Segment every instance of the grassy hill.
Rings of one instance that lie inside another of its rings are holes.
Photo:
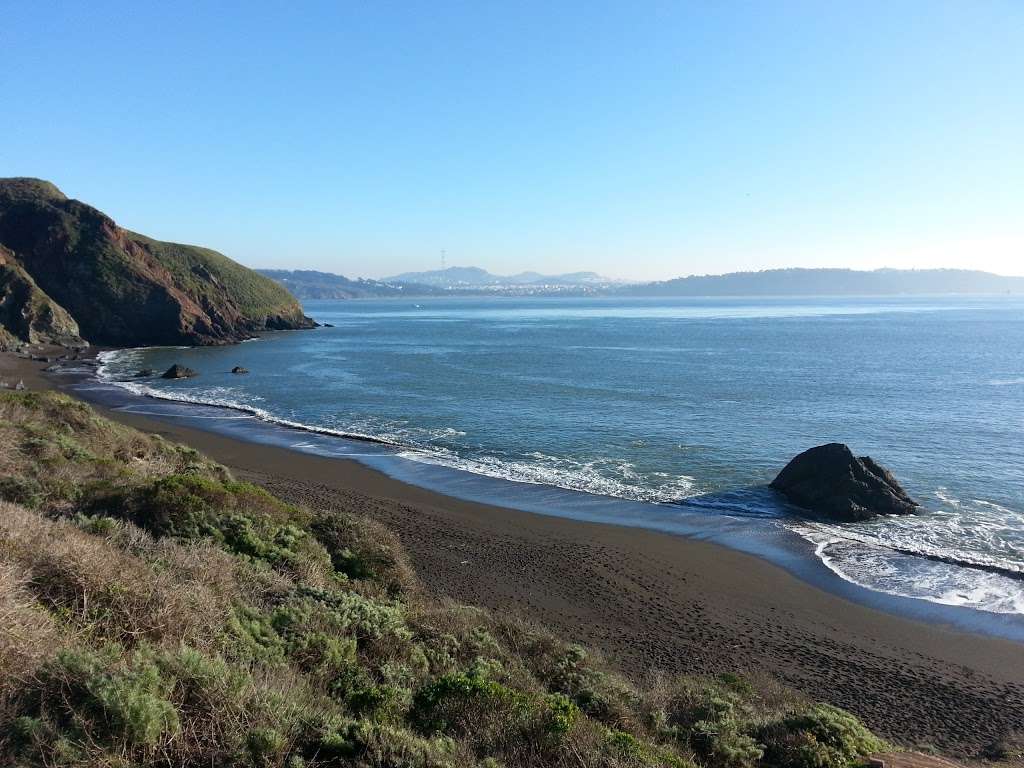
[[[356,517],[289,506],[254,485],[236,482],[227,471],[194,451],[107,421],[80,402],[52,393],[0,392],[0,765],[27,766],[353,766],[381,768],[576,766],[754,768],[847,768],[881,745],[853,716],[770,683],[731,676],[656,678],[641,688],[616,675],[582,647],[500,615],[433,599],[421,590],[398,543],[386,529]]]
[[[6,246],[22,269],[33,278],[39,289],[75,319],[83,337],[91,343],[110,345],[205,344],[231,343],[263,330],[312,327],[297,301],[285,288],[209,249],[154,240],[118,227],[110,217],[79,201],[68,199],[51,183],[35,179],[0,179],[0,245]]]

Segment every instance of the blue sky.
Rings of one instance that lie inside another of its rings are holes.
[[[437,266],[443,248],[450,264],[482,266],[496,272],[596,270],[617,277],[650,278],[786,266],[910,267],[961,266],[1024,275],[1024,4],[1019,1],[901,2],[444,3],[35,3],[4,0],[0,17],[1,175],[38,175],[112,215],[121,225],[164,239],[208,245],[252,266],[326,269],[349,275],[378,276]]]

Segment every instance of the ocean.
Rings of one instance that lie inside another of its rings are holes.
[[[801,541],[809,554],[843,580],[874,592],[998,614],[1024,614],[1024,297],[979,297],[643,299],[469,298],[306,302],[307,314],[334,327],[271,334],[236,347],[127,349],[102,355],[101,380],[127,394],[155,396],[139,403],[216,406],[209,423],[230,431],[246,420],[292,427],[292,447],[322,450],[339,440],[336,455],[355,456],[404,479],[459,495],[555,514],[574,514],[584,500],[629,517],[629,524],[665,528],[674,518],[726,522],[730,531],[756,530]],[[806,520],[765,486],[792,456],[813,445],[845,441],[859,455],[869,455],[890,469],[922,506],[921,514],[853,524],[827,524]],[[163,370],[176,361],[201,372],[195,379],[134,378],[140,369]],[[249,369],[247,376],[229,373],[236,364]]]

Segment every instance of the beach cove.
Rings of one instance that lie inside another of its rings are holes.
[[[656,670],[702,672],[730,669],[772,675],[817,698],[848,708],[881,732],[912,739],[919,746],[931,744],[950,754],[971,755],[1024,719],[1024,645],[911,620],[857,604],[810,585],[766,561],[707,542],[641,529],[568,520],[455,499],[395,480],[355,462],[251,443],[125,411],[102,409],[106,416],[194,447],[232,468],[237,476],[257,482],[289,501],[365,514],[391,527],[399,536],[425,586],[434,594],[519,615],[569,634],[598,649],[626,673],[640,679]],[[60,380],[39,374],[43,364],[3,356],[3,378],[24,380],[29,388],[52,387]]]

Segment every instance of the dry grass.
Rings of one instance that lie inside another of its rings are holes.
[[[64,639],[54,617],[40,607],[29,587],[30,575],[21,565],[8,562],[0,562],[0,654],[0,679],[10,676],[26,677],[31,675],[43,660],[52,656]],[[5,512],[0,506],[0,515]]]
[[[139,554],[134,554],[114,546],[102,537],[87,533],[69,521],[44,519],[39,513],[0,501],[0,557],[5,565],[21,569],[23,586],[39,603],[69,621],[73,626],[129,645],[143,640],[171,645],[188,642],[200,646],[209,644],[211,628],[221,627],[229,613],[231,597],[237,593],[233,563],[221,553],[210,550],[187,550],[172,542],[156,542],[137,529],[127,533],[124,525],[112,524],[112,530]]]
[[[0,400],[0,479],[8,480],[8,484],[0,484],[0,498],[47,508],[66,508],[72,505],[87,488],[105,485],[122,488],[136,482],[177,473],[196,473],[221,479],[228,479],[228,471],[189,448],[169,443],[158,436],[148,435],[99,417],[90,407],[65,395],[49,392],[4,392]]]

